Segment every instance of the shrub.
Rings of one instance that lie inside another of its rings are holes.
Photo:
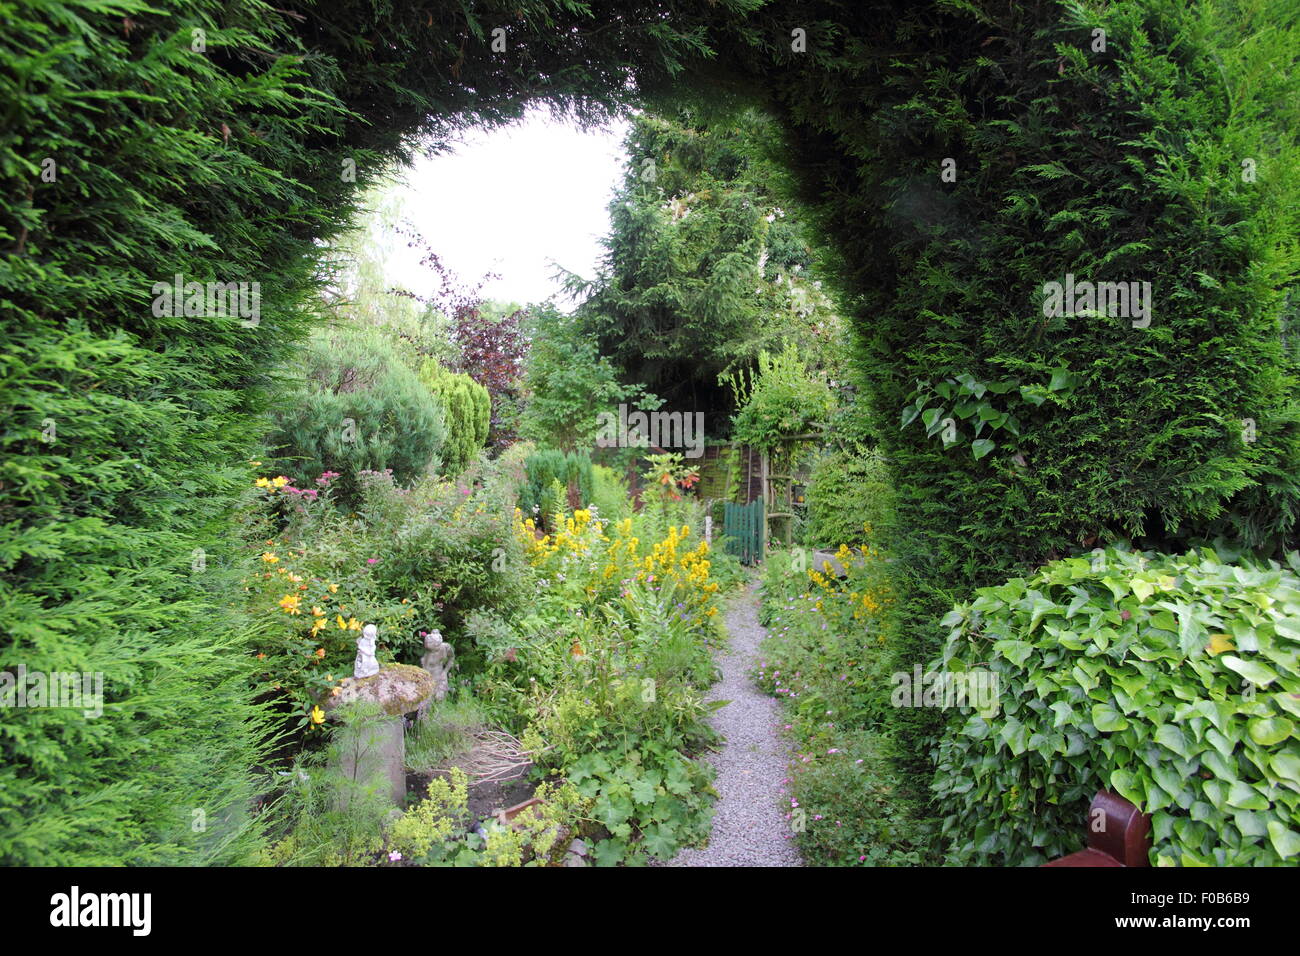
[[[401,360],[383,338],[374,332],[326,331],[313,336],[304,352],[305,384],[287,396],[276,411],[274,428],[266,443],[296,473],[314,476],[330,471],[341,473],[337,491],[347,499],[358,494],[360,472],[390,470],[396,483],[409,484],[430,468],[437,469],[446,434],[445,415],[439,400]]]
[[[627,484],[615,469],[600,465],[593,465],[591,499],[583,504],[593,505],[602,519],[615,523],[632,514],[632,504]]]
[[[445,411],[446,437],[442,450],[442,464],[444,473],[452,477],[461,474],[485,446],[491,419],[491,403],[488,391],[467,375],[450,371],[431,359],[421,367],[420,379],[439,399]]]
[[[529,456],[524,462],[526,478],[520,493],[518,506],[526,514],[535,516],[541,524],[547,524],[556,510],[570,507],[575,496],[579,507],[591,502],[593,489],[593,475],[590,457],[586,452],[565,452],[554,449],[539,449]],[[553,483],[559,483],[564,496],[558,500],[552,487]]]
[[[843,544],[854,546],[879,540],[891,517],[892,494],[884,462],[877,453],[860,457],[841,451],[832,451],[817,458],[813,465],[806,494],[808,520],[804,533],[804,542],[812,547],[833,548]]]
[[[997,712],[953,713],[937,752],[934,791],[950,814],[944,822],[954,862],[1033,864],[1080,848],[1087,806],[1097,788],[1113,789],[1153,816],[1152,862],[1159,865],[1273,865],[1300,855],[1300,659],[1300,556],[1291,555],[1289,568],[1247,560],[1229,561],[1205,547],[1178,557],[1108,549],[1052,563],[1032,575],[978,591],[974,602],[956,607],[943,621],[951,630],[935,672],[966,673],[982,667],[996,677]]]
[[[750,445],[769,451],[779,448],[784,440],[824,426],[833,408],[833,395],[826,383],[810,374],[795,345],[787,341],[778,353],[759,350],[756,371],[746,376],[743,371],[726,378],[735,393],[740,407],[733,419],[733,440],[744,445]]]

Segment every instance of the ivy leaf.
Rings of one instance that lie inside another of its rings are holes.
[[[995,642],[993,646],[994,652],[1000,654],[1018,667],[1023,666],[1033,650],[1033,645],[1027,642],[1014,640],[1001,640]]]
[[[1270,717],[1268,718],[1256,718],[1249,721],[1247,725],[1249,735],[1257,743],[1263,746],[1271,746],[1284,740],[1294,732],[1294,725],[1289,719],[1282,717]]]
[[[996,447],[996,443],[990,439],[978,439],[972,443],[972,450],[974,458],[978,460],[986,456]]]
[[[1265,687],[1277,679],[1278,674],[1266,665],[1253,661],[1246,661],[1232,655],[1221,655],[1219,658],[1226,667],[1242,676],[1258,687]]]
[[[1300,834],[1276,820],[1272,820],[1267,823],[1267,828],[1270,840],[1278,854],[1284,858],[1289,858],[1300,853]]]
[[[1190,758],[1186,737],[1182,729],[1174,724],[1162,724],[1154,736],[1155,741],[1166,748],[1186,759]]]
[[[1092,709],[1092,721],[1098,730],[1104,732],[1115,732],[1123,730],[1129,726],[1129,721],[1110,704],[1095,704]]]
[[[1047,391],[1042,385],[1032,385],[1030,386],[1022,386],[1020,389],[1021,397],[1026,401],[1036,406],[1040,406],[1047,400]]]
[[[1238,781],[1231,785],[1227,801],[1230,806],[1248,810],[1267,810],[1270,802],[1254,787],[1244,782]]]
[[[1010,717],[1004,725],[999,735],[1012,751],[1013,755],[1020,756],[1027,749],[1030,732],[1028,728],[1014,717]]]
[[[1057,369],[1053,370],[1051,379],[1047,387],[1049,391],[1061,391],[1071,387],[1074,376],[1066,369]]]
[[[1300,757],[1293,753],[1276,753],[1271,758],[1269,764],[1274,771],[1280,777],[1292,784],[1296,789],[1300,789]]]

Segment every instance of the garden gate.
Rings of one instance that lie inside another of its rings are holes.
[[[766,536],[766,528],[764,518],[764,503],[761,497],[745,505],[726,502],[724,510],[724,533],[727,539],[726,548],[728,553],[737,555],[743,564],[754,564],[762,561]]]

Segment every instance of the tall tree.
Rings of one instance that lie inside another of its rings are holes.
[[[813,255],[796,215],[778,199],[777,168],[766,157],[774,134],[767,119],[748,111],[725,123],[706,124],[684,110],[669,117],[641,114],[635,117],[625,145],[629,158],[623,181],[611,205],[611,229],[604,241],[606,252],[599,275],[591,282],[571,277],[570,289],[587,296],[578,310],[578,323],[622,368],[627,378],[664,397],[667,408],[707,412],[710,432],[725,431],[733,407],[731,393],[717,382],[719,374],[751,363],[761,349],[777,347],[777,339],[794,338],[817,351],[815,341],[839,341],[839,321],[818,280],[812,276]]]

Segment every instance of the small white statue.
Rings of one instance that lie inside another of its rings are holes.
[[[439,701],[445,700],[449,687],[448,674],[453,662],[454,648],[450,644],[444,641],[439,629],[434,629],[424,635],[424,646],[426,650],[421,659],[421,667],[433,677],[434,684],[433,697]]]
[[[354,665],[354,677],[358,679],[370,677],[378,674],[380,668],[375,656],[375,650],[377,635],[377,627],[373,624],[366,624],[363,630],[362,636],[356,640],[358,649]]]

